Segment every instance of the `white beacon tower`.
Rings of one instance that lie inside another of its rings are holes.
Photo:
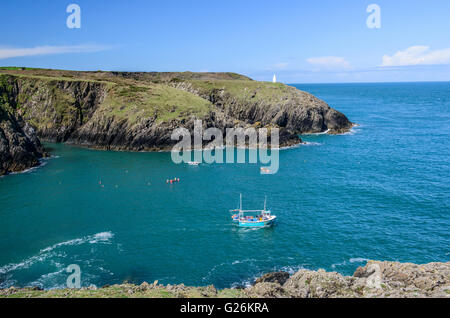
[[[277,79],[275,74],[274,73],[273,79],[273,83],[277,83]]]

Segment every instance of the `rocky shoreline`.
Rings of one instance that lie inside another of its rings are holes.
[[[203,130],[211,127],[218,128],[225,137],[227,128],[278,128],[280,132],[280,147],[288,147],[301,143],[300,134],[325,132],[336,134],[349,131],[353,125],[346,116],[312,95],[284,84],[254,81],[242,75],[231,73],[131,73],[109,72],[84,72],[32,69],[0,69],[0,175],[24,170],[38,165],[38,159],[46,155],[41,145],[41,141],[58,142],[104,150],[129,151],[168,151],[178,142],[170,138],[175,128],[184,128],[193,132],[195,120],[202,120]]]
[[[450,298],[450,262],[444,263],[431,263],[423,265],[408,263],[368,261],[366,265],[357,269],[353,276],[344,276],[335,272],[327,272],[323,270],[314,271],[303,269],[292,275],[285,272],[268,273],[257,279],[252,286],[245,288],[226,289],[218,290],[214,286],[190,287],[183,285],[160,285],[157,280],[151,284],[145,282],[140,285],[126,284],[107,286],[99,288],[93,286],[76,290],[71,289],[51,290],[41,290],[35,287],[27,288],[11,288],[0,290],[0,297],[17,297],[28,298],[32,297],[67,298],[89,297],[96,298],[121,298],[125,297],[134,298]]]

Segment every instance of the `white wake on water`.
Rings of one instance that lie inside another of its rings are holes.
[[[354,124],[351,129],[347,132],[340,134],[336,134],[337,136],[348,135],[355,135],[355,134],[360,132],[361,131],[361,127],[363,127],[359,124]]]
[[[323,143],[313,142],[305,142],[301,145],[306,146],[321,146],[322,144]]]
[[[332,264],[331,266],[334,270],[337,267],[341,266],[345,266],[348,265],[348,262],[352,264],[355,263],[364,263],[369,261],[369,259],[358,257],[354,258],[350,258],[347,262],[347,260],[344,260],[343,262]]]
[[[306,136],[310,135],[312,136],[321,135],[325,135],[329,133],[330,131],[330,129],[327,130],[323,132],[316,133],[302,134]]]
[[[38,166],[32,167],[23,171],[19,172],[14,172],[7,174],[10,175],[14,175],[25,174],[33,172],[47,165],[48,161],[53,159],[57,159],[61,157],[59,156],[52,156],[48,157],[39,159],[39,163],[40,163]]]
[[[28,258],[18,263],[11,263],[0,267],[0,274],[7,274],[17,270],[29,268],[31,266],[36,263],[42,262],[51,257],[55,255],[55,250],[65,246],[70,246],[81,245],[87,243],[91,244],[102,243],[104,244],[109,242],[115,235],[111,232],[102,232],[94,235],[91,235],[80,238],[74,239],[59,243],[53,245],[46,248],[40,250],[38,254]]]
[[[350,263],[359,263],[368,262],[369,260],[370,259],[362,258],[352,258],[348,261],[350,261]]]

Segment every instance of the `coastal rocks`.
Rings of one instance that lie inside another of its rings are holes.
[[[277,283],[266,282],[262,282],[254,285],[252,288],[244,290],[245,297],[254,298],[287,298],[291,297],[286,289],[284,289],[281,285]]]
[[[214,286],[190,287],[183,285],[160,285],[156,280],[152,285],[145,282],[140,285],[126,284],[107,286],[100,288],[85,288],[78,290],[46,290],[42,291],[35,288],[16,288],[0,289],[0,297],[152,297],[213,298],[217,297],[238,298],[242,297],[263,298],[392,298],[418,298],[429,297],[450,298],[450,262],[444,263],[433,263],[422,265],[406,263],[370,261],[363,267],[358,268],[353,276],[344,276],[338,273],[321,270],[313,271],[302,269],[291,276],[283,272],[267,274],[256,280],[254,285],[245,289],[229,289],[217,290]]]
[[[10,288],[0,290],[0,295],[4,297],[6,297],[14,295],[20,291],[22,289],[15,287],[8,287]]]
[[[380,265],[376,263],[370,263],[372,264],[368,264],[365,268],[359,267],[353,276],[355,277],[364,278],[366,279],[366,286],[370,288],[375,288],[380,289],[381,287],[382,279],[382,275],[380,267]]]
[[[269,273],[265,274],[261,277],[255,280],[254,285],[261,283],[267,282],[268,283],[277,283],[281,285],[282,285],[289,279],[290,275],[289,273],[285,272],[272,272],[274,273]]]
[[[408,263],[388,262],[370,261],[363,267],[359,267],[351,278],[334,272],[325,272],[324,270],[312,271],[302,269],[290,277],[284,284],[276,283],[259,282],[244,291],[246,297],[283,297],[306,298],[319,298],[364,297],[369,298],[376,297],[380,298],[393,297],[437,297],[446,298],[450,297],[450,263],[432,263],[424,265],[419,265]]]
[[[121,290],[121,294],[122,293],[126,294],[126,297],[142,297],[142,295],[169,295],[174,298],[190,298],[194,297],[199,298],[205,298],[217,297],[218,291],[214,286],[192,287],[186,286],[183,284],[173,285],[169,284],[165,286],[158,284],[158,281],[155,282],[151,284],[144,282],[140,285],[134,285],[129,283],[118,285],[108,286],[103,289],[107,290],[111,288],[115,290]]]
[[[418,265],[410,263],[386,262],[369,261],[367,265],[356,270],[355,275],[362,276],[362,279],[366,279],[366,285],[378,287],[382,289],[382,294],[388,294],[399,297],[406,295],[420,297],[450,297],[450,262],[444,263],[431,263],[423,265]],[[369,276],[366,278],[363,276]]]
[[[299,298],[319,298],[342,297],[349,297],[354,295],[349,289],[349,281],[340,274],[333,272],[330,273],[320,269],[321,270],[315,271],[301,270],[294,274],[283,286],[283,288],[290,297]]]

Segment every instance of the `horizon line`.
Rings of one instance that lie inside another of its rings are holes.
[[[271,82],[270,80],[264,81],[254,79],[250,76],[243,73],[232,71],[191,71],[187,70],[181,71],[142,71],[110,70],[91,70],[69,69],[50,68],[40,67],[18,66],[0,66],[0,70],[7,68],[15,68],[19,69],[22,68],[26,69],[43,70],[63,71],[76,72],[108,72],[131,73],[183,73],[187,72],[194,73],[233,73],[245,76],[255,81],[266,82]],[[281,84],[290,85],[314,85],[351,84],[385,84],[408,83],[446,83],[450,82],[450,78],[449,80],[428,80],[406,81],[383,81],[351,82],[284,82],[276,82]]]

